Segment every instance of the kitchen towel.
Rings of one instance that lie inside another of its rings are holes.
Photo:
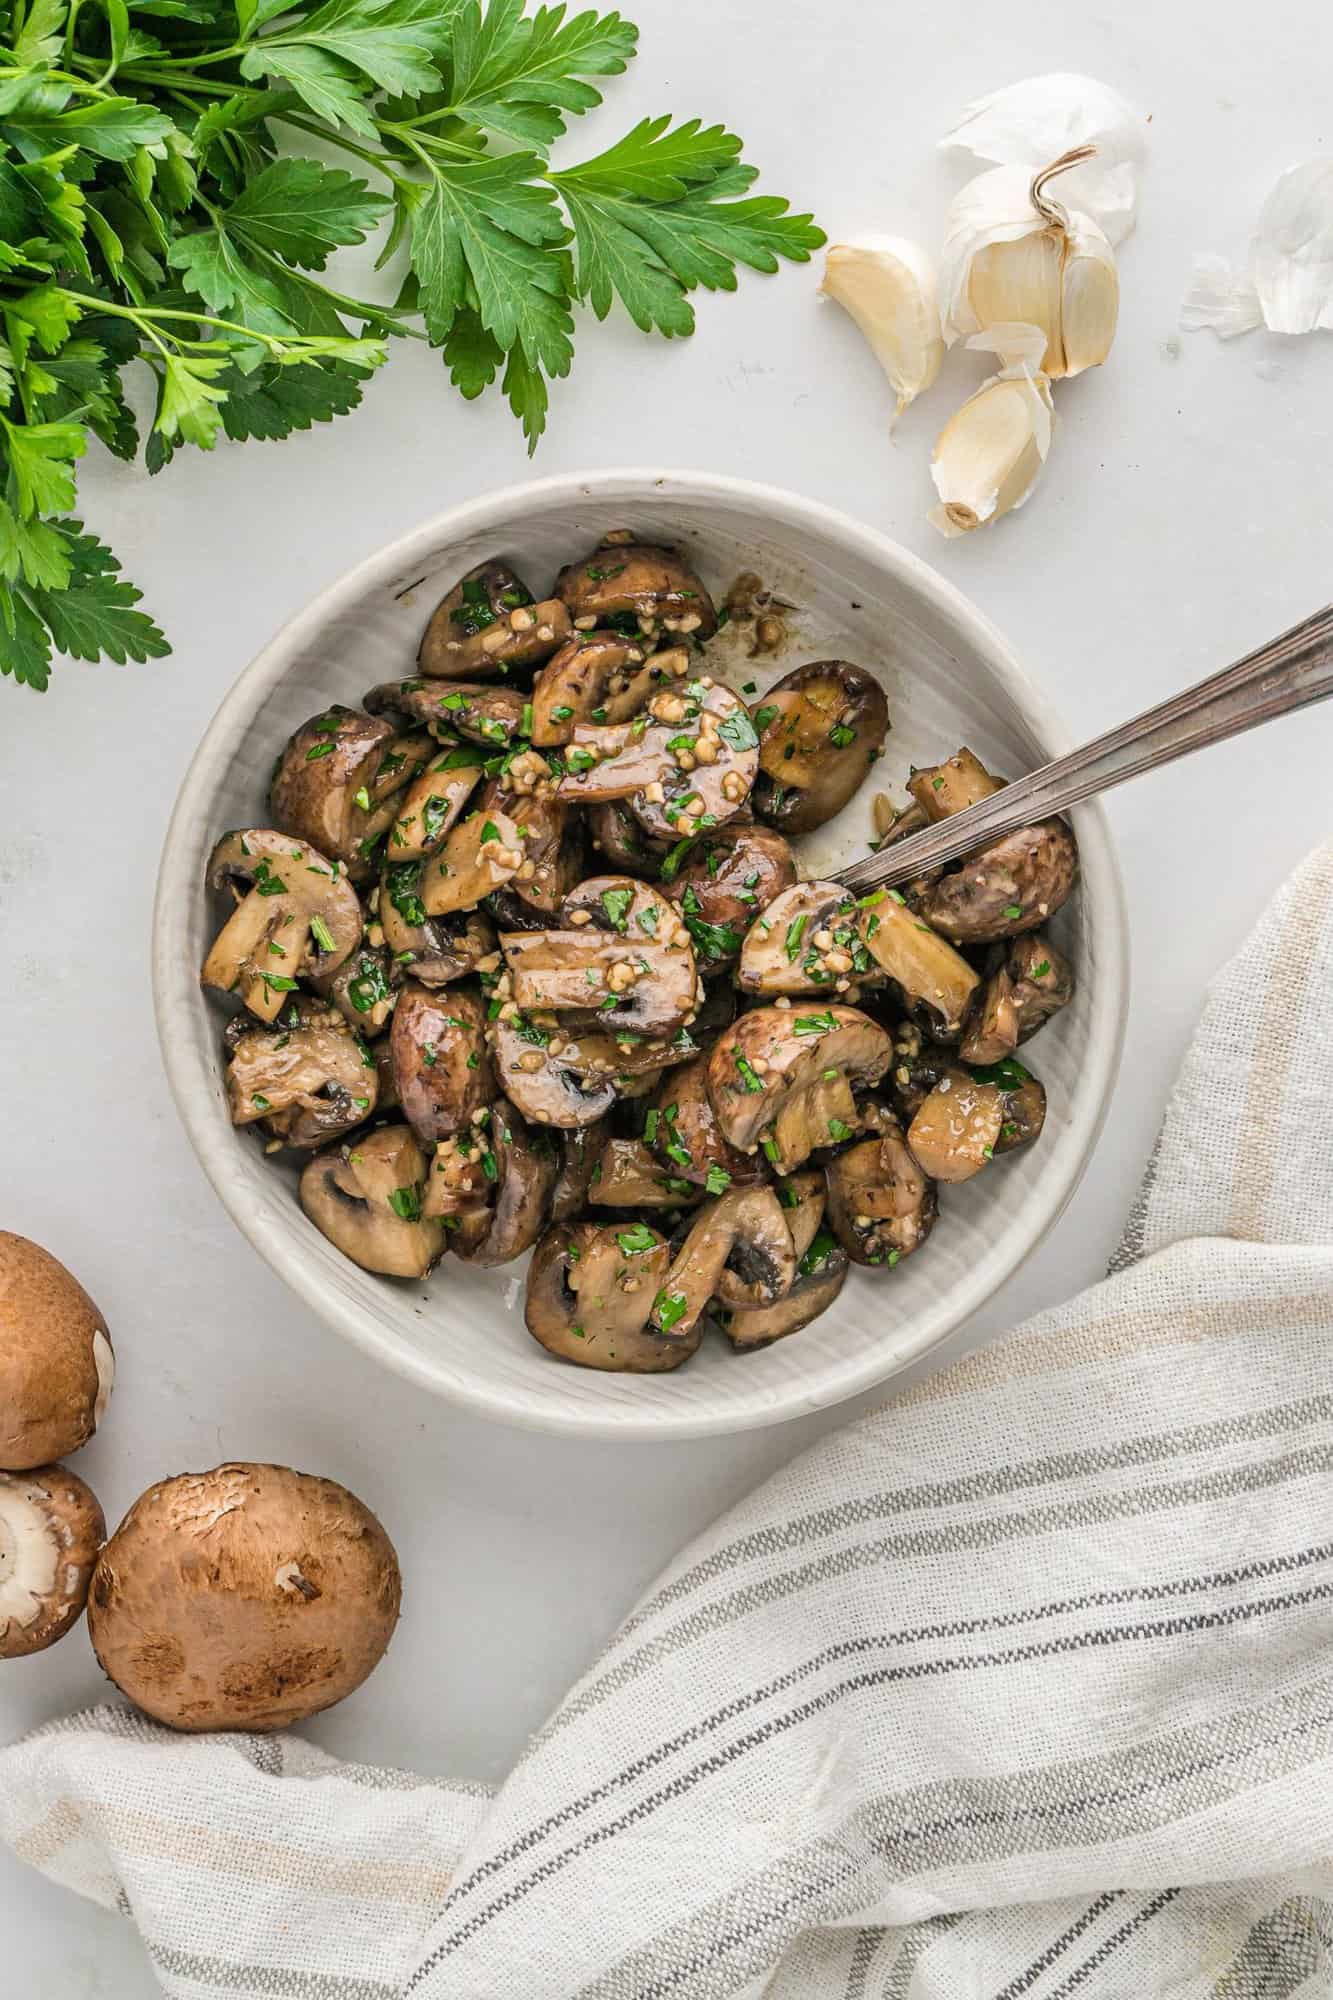
[[[181,2000],[245,1994],[285,2000],[687,2000],[1136,2000],[1327,2000],[1333,1980],[1333,848],[1300,869],[1211,994],[1109,1280],[895,1398],[802,1456],[686,1549],[647,1594],[496,1793],[333,1762],[292,1737],[183,1738],[108,1707],[74,1718],[0,1752],[0,1831],[27,1862],[138,1923],[162,1985]]]

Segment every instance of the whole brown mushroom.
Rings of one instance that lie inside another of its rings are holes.
[[[63,1637],[83,1611],[95,1562],[106,1533],[102,1509],[86,1484],[60,1464],[52,1464],[18,1474],[0,1472],[0,1660],[39,1652]]]
[[[155,1720],[184,1731],[271,1730],[289,1727],[338,1702],[359,1687],[383,1656],[400,1613],[401,1582],[396,1554],[381,1524],[365,1505],[338,1483],[270,1464],[230,1463],[200,1474],[183,1474],[152,1486],[132,1507],[96,1562],[89,1599],[89,1632],[99,1661],[120,1690]]]
[[[23,1236],[0,1230],[0,1470],[25,1471],[68,1455],[87,1443],[99,1425],[114,1383],[114,1356],[105,1320],[92,1300],[64,1266],[46,1250]]]

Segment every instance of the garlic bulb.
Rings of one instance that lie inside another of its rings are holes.
[[[945,351],[941,334],[934,269],[924,251],[905,238],[867,237],[856,243],[834,245],[828,249],[820,291],[836,300],[852,317],[880,363],[896,393],[895,420],[919,393],[930,387],[938,375]]]
[[[947,537],[961,536],[1023,505],[1036,485],[1050,448],[1054,419],[1049,378],[1033,364],[1047,340],[1041,328],[999,325],[973,337],[967,345],[997,351],[1006,365],[975,392],[946,424],[935,445],[931,470],[941,504],[927,518]]]
[[[1105,360],[1114,339],[1120,287],[1114,251],[1098,224],[1079,212],[1069,213],[1046,192],[1047,181],[1089,156],[1089,148],[1076,148],[1031,176],[1025,167],[1002,166],[978,177],[962,189],[950,207],[941,271],[941,307],[944,335],[949,341],[999,323],[1020,322],[1041,328],[1047,336],[1041,368],[1052,380],[1072,376]]]
[[[968,105],[958,125],[941,142],[943,148],[962,148],[983,162],[1025,167],[1031,172],[1069,148],[1095,146],[1095,156],[1073,168],[1065,191],[1068,202],[1100,224],[1112,244],[1118,244],[1133,228],[1137,208],[1139,172],[1146,155],[1147,122],[1114,90],[1090,76],[1070,73],[1053,73],[1032,77],[989,94]]]

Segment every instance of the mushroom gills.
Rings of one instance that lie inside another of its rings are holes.
[[[308,1001],[287,1011],[296,1017],[271,1029],[248,1027],[233,1039],[226,1079],[232,1122],[239,1127],[259,1121],[272,1138],[298,1150],[316,1147],[368,1119],[375,1109],[378,1096],[378,1077],[373,1057],[336,1009]]]
[[[86,1484],[60,1464],[15,1473],[0,1471],[0,1660],[25,1656],[43,1650],[64,1636],[83,1611],[95,1562],[105,1536],[105,1523],[100,1506]]]
[[[334,1246],[362,1268],[386,1276],[419,1279],[425,1276],[445,1248],[445,1229],[441,1220],[422,1216],[426,1160],[408,1126],[382,1126],[349,1144],[335,1147],[314,1155],[302,1172],[298,1194],[306,1215]]]
[[[685,1237],[655,1298],[649,1324],[666,1339],[689,1340],[728,1273],[733,1281],[724,1296],[738,1305],[771,1305],[787,1293],[795,1276],[796,1260],[791,1236],[781,1204],[771,1188],[758,1186],[727,1192],[704,1207],[689,1221]]]

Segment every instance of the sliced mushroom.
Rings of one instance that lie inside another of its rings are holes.
[[[708,1305],[730,1278],[730,1287],[721,1294],[727,1304],[744,1307],[772,1305],[789,1291],[797,1269],[792,1239],[781,1204],[771,1188],[764,1186],[731,1190],[704,1206],[692,1220],[655,1297],[648,1325],[666,1338],[686,1340],[694,1333]]]
[[[693,954],[687,942],[675,945],[623,940],[588,927],[532,933],[504,933],[500,941],[512,982],[513,1000],[521,1010],[572,1010],[577,1021],[595,1019],[604,1030],[625,1030],[656,1038],[669,1037],[686,1024],[694,1012],[696,975]]]
[[[390,1038],[390,1053],[398,1093],[406,1118],[421,1141],[429,1143],[464,1132],[498,1093],[485,1036],[486,1009],[476,994],[464,987],[437,993],[412,982],[403,988],[396,1007]]]
[[[670,1263],[668,1244],[645,1223],[602,1225],[585,1221],[550,1229],[535,1249],[528,1275],[524,1320],[532,1336],[551,1353],[584,1367],[623,1372],[663,1372],[679,1366],[696,1350],[703,1333],[701,1324],[690,1339],[666,1340],[646,1326],[648,1313]]]
[[[599,1152],[587,1198],[593,1205],[621,1209],[678,1209],[691,1206],[705,1199],[705,1190],[664,1169],[641,1139],[613,1137],[606,1139]]]
[[[1044,1085],[1023,1064],[1011,1056],[992,1065],[971,1067],[971,1080],[982,1085],[992,1085],[1000,1091],[1002,1106],[1002,1124],[993,1150],[997,1156],[1016,1150],[1035,1141],[1044,1127],[1047,1101]]]
[[[651,840],[623,801],[609,801],[587,807],[586,818],[593,844],[615,868],[637,875],[656,879],[663,862],[672,851],[672,842]]]
[[[524,860],[509,886],[509,893],[542,915],[551,915],[586,872],[587,850],[581,817],[554,796],[553,784],[544,782],[535,790],[516,790],[514,781],[527,756],[517,759],[509,772],[489,779],[478,799],[478,810],[483,816],[501,814],[522,830]]]
[[[709,1060],[708,1090],[724,1139],[741,1152],[751,1151],[762,1142],[765,1155],[781,1174],[802,1164],[814,1149],[851,1138],[856,1112],[851,1090],[877,1084],[892,1058],[892,1043],[884,1030],[858,1009],[835,1005],[807,1015],[796,1009],[760,1008],[743,1015],[718,1041]]]
[[[490,1037],[494,1068],[508,1097],[529,1120],[569,1131],[594,1126],[614,1105],[618,1091],[613,1075],[605,1074],[582,1076],[559,1056],[550,1054],[551,1033],[520,1016],[518,1020],[491,1022]]]
[[[569,743],[576,723],[612,724],[630,720],[660,686],[689,675],[693,659],[687,647],[673,647],[649,656],[645,642],[610,631],[577,632],[544,667],[533,686],[531,741],[541,747],[557,747]]]
[[[425,917],[444,916],[472,909],[488,895],[512,882],[524,862],[525,840],[516,822],[498,810],[472,813],[452,830],[440,851],[421,866],[419,901]]]
[[[927,889],[921,900],[921,914],[932,927],[957,943],[988,942],[1035,930],[1061,907],[1072,890],[1077,874],[1077,848],[1072,834],[1062,820],[1053,819],[1004,835],[967,859],[957,871],[946,874]]]
[[[980,984],[979,976],[958,951],[907,905],[899,891],[876,891],[860,905],[859,928],[869,954],[897,985],[907,1006],[924,1010],[935,1036],[956,1037],[960,1032],[972,996]]]
[[[661,630],[707,640],[716,630],[716,613],[710,594],[677,549],[628,540],[607,539],[588,557],[561,570],[555,587],[577,625],[586,618],[596,626],[637,629],[652,637]]]
[[[232,1041],[226,1079],[232,1122],[239,1127],[259,1122],[270,1137],[295,1149],[314,1149],[369,1119],[378,1102],[378,1077],[374,1057],[334,1008],[306,1001],[293,1025],[247,1026]]]
[[[707,1188],[708,1193],[719,1196],[731,1185],[747,1185],[763,1178],[763,1169],[757,1157],[734,1149],[724,1138],[708,1090],[709,1057],[705,1052],[683,1067],[671,1071],[662,1082],[645,1117],[644,1140],[660,1162],[666,1175]]]
[[[430,619],[420,645],[417,664],[422,675],[456,679],[471,676],[487,678],[518,672],[544,661],[569,636],[569,612],[559,599],[536,603],[528,589],[503,561],[491,560],[473,567],[443,598]]]
[[[262,1020],[274,1019],[304,973],[319,977],[335,972],[358,946],[362,936],[362,914],[356,893],[342,868],[298,838],[269,829],[251,829],[225,834],[213,848],[206,873],[210,886],[218,890],[232,880],[253,884],[213,943],[200,974],[203,986],[239,995],[250,1012]]]
[[[701,969],[709,973],[731,964],[741,953],[747,933],[796,879],[796,864],[784,836],[751,822],[732,822],[699,838],[676,871],[666,892],[680,908],[696,950]]]
[[[437,736],[451,738],[456,734],[501,754],[521,734],[527,704],[523,692],[518,688],[409,679],[375,685],[363,698],[364,707],[372,714],[396,713],[420,723]]]
[[[1001,1062],[1071,1000],[1074,988],[1072,967],[1041,933],[1030,933],[993,949],[984,986],[973,997],[958,1054],[968,1063],[985,1065]]]
[[[426,913],[422,892],[423,864],[403,863],[385,868],[379,895],[379,920],[391,962],[390,981],[395,985],[410,977],[427,986],[444,986],[469,975],[496,950],[496,933],[490,918],[483,910],[466,908],[438,917]]]
[[[733,817],[746,805],[758,766],[757,738],[744,703],[730,690],[702,675],[656,696],[632,722],[602,726],[576,724],[559,795],[579,805],[624,799],[647,834],[658,841],[690,836]]]
[[[690,951],[690,937],[678,911],[662,890],[631,877],[611,875],[590,876],[566,894],[560,913],[565,928],[589,928],[605,933],[614,933],[625,940],[625,948],[635,944],[657,943],[682,952]]]
[[[834,991],[877,971],[862,937],[856,900],[837,882],[811,880],[796,883],[777,896],[748,930],[742,946],[737,978],[742,991],[767,995],[795,995]]]
[[[848,1256],[859,1265],[892,1267],[926,1241],[936,1219],[937,1203],[934,1186],[914,1157],[895,1118],[882,1106],[873,1106],[873,1134],[844,1151],[827,1165],[827,1212],[831,1228]]]
[[[553,1223],[565,1221],[577,1215],[588,1200],[610,1130],[609,1117],[582,1129],[565,1129],[559,1133],[559,1168],[550,1203],[550,1218]]]
[[[805,1254],[791,1290],[774,1305],[743,1310],[719,1309],[713,1315],[736,1352],[751,1352],[770,1345],[777,1340],[804,1329],[833,1304],[842,1290],[850,1266],[846,1256],[829,1231],[823,1231]]]
[[[335,1007],[349,1027],[367,1040],[373,1040],[386,1031],[393,1008],[390,955],[383,946],[373,947],[364,943],[334,973],[317,979],[307,976],[308,982],[317,994]]]
[[[997,1062],[1018,1046],[1019,1019],[1012,978],[1002,962],[974,992],[964,1023],[958,1052],[965,1062],[985,1064]]]
[[[480,1164],[484,1182],[492,1191],[493,1205],[488,1209],[485,1233],[455,1241],[452,1247],[463,1259],[488,1269],[511,1261],[533,1247],[546,1221],[559,1169],[556,1148],[549,1133],[538,1126],[530,1127],[512,1103],[502,1097],[492,1106],[486,1126],[474,1129],[481,1147]]]
[[[933,824],[959,812],[1002,789],[1005,782],[991,775],[970,749],[963,747],[950,758],[936,766],[914,770],[908,782],[908,788],[927,820]]]
[[[925,1099],[913,1118],[907,1133],[908,1147],[924,1173],[934,1180],[954,1184],[971,1178],[992,1160],[1004,1120],[1004,1098],[997,1085],[977,1081],[971,1074],[946,1074]]]
[[[482,773],[481,759],[470,745],[462,758],[476,757],[476,762],[456,761],[459,753],[451,748],[436,756],[414,780],[397,803],[386,845],[386,859],[393,864],[422,859],[435,853],[462,814]]]
[[[331,859],[338,861],[357,878],[369,871],[371,852],[393,819],[397,797],[433,751],[430,741],[420,734],[399,735],[389,721],[336,705],[305,723],[290,738],[276,768],[270,790],[270,808],[275,826],[304,840]]]
[[[82,1613],[106,1529],[101,1507],[87,1484],[59,1463],[18,1472],[0,1471],[0,1661],[40,1652],[63,1637]]]
[[[426,1160],[413,1134],[406,1125],[383,1126],[351,1142],[314,1155],[302,1172],[298,1194],[305,1213],[330,1242],[363,1269],[389,1276],[422,1279],[444,1250],[445,1232],[442,1221],[421,1216]]]
[[[785,833],[810,832],[840,812],[858,788],[880,751],[889,723],[887,704],[881,683],[865,670],[842,660],[811,662],[789,673],[768,690],[752,712],[759,737],[759,774],[754,787],[754,813]]]

